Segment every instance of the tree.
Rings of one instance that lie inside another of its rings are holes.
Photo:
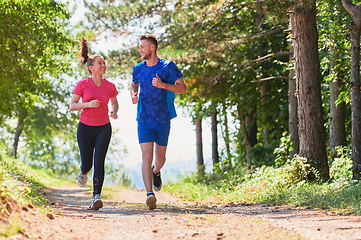
[[[292,159],[295,155],[299,153],[299,146],[298,125],[298,117],[297,113],[298,109],[297,105],[296,88],[296,80],[294,74],[294,69],[292,68],[289,73],[288,90],[288,109],[289,115],[288,126],[288,130],[291,140],[292,145],[292,149],[290,153],[290,158]],[[290,58],[290,62],[292,62],[293,54],[293,47],[292,45],[290,51],[291,53]]]
[[[353,179],[360,179],[361,175],[361,117],[360,113],[361,105],[360,80],[360,44],[361,22],[361,6],[353,4],[351,0],[342,0],[342,3],[346,10],[353,16],[353,20],[350,25],[351,47],[351,88],[352,104],[351,102],[352,110],[352,151]]]
[[[213,102],[212,101],[211,108],[211,114],[210,112],[211,118],[211,127],[212,145],[212,153],[213,167],[215,167],[219,162],[218,142],[218,131],[217,124],[218,126],[217,115],[218,117],[217,104]]]
[[[321,95],[321,90],[320,67],[318,51],[318,39],[316,23],[316,6],[315,1],[303,0],[299,0],[297,4],[292,7],[290,17],[292,32],[292,38],[294,46],[295,67],[296,81],[296,86],[298,105],[298,116],[300,147],[299,155],[308,159],[309,163],[318,170],[320,177],[324,180],[329,180],[329,170],[326,151],[326,146],[325,133]],[[308,179],[316,179],[315,173],[309,172]]]
[[[72,43],[64,29],[64,21],[68,16],[65,10],[65,5],[60,4],[53,0],[41,0],[37,1],[25,0],[23,1],[15,0],[0,1],[0,23],[2,27],[0,30],[0,54],[1,56],[0,63],[2,67],[0,71],[0,81],[2,85],[7,87],[0,89],[0,94],[7,100],[0,107],[0,114],[4,117],[10,117],[17,107],[21,105],[26,109],[32,108],[28,104],[33,103],[32,99],[36,96],[49,90],[52,87],[45,75],[54,75],[65,71],[67,64],[58,64],[63,57],[60,53],[67,54]]]
[[[196,142],[196,150],[197,168],[197,173],[202,174],[204,174],[205,168],[204,164],[203,149],[203,144],[202,131],[203,133],[202,126],[202,118],[200,117],[194,119],[195,123]]]

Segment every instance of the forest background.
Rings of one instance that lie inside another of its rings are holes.
[[[360,9],[350,1],[274,0],[242,1],[223,0],[217,1],[75,1],[75,5],[83,3],[86,10],[83,14],[85,19],[74,26],[70,22],[72,13],[70,2],[47,0],[10,0],[0,2],[1,16],[1,71],[0,80],[5,87],[0,89],[0,93],[6,100],[0,105],[1,147],[4,153],[12,156],[35,168],[43,168],[62,178],[74,178],[78,171],[79,155],[75,137],[78,114],[68,110],[68,100],[74,85],[74,79],[84,79],[84,70],[78,63],[78,39],[84,36],[95,42],[104,37],[122,39],[124,44],[117,49],[99,53],[104,55],[108,65],[107,78],[119,80],[119,88],[127,88],[132,67],[140,61],[137,49],[137,37],[144,33],[154,33],[160,40],[160,55],[175,62],[184,74],[188,89],[188,93],[177,97],[177,103],[192,120],[195,130],[194,136],[196,145],[195,159],[197,174],[204,180],[207,172],[223,180],[231,175],[237,177],[234,185],[242,184],[244,178],[251,178],[255,172],[284,168],[291,178],[283,180],[285,185],[296,182],[313,181],[319,183],[340,182],[342,188],[358,186],[360,175],[360,112],[359,53]],[[129,176],[121,164],[121,160],[127,152],[117,138],[113,138],[107,161],[107,176],[114,181],[131,186]],[[211,155],[211,168],[206,170],[204,158],[203,121],[210,121]]]

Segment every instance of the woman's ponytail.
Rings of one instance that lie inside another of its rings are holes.
[[[82,38],[80,43],[81,45],[81,49],[80,53],[81,59],[81,64],[84,65],[88,63],[89,55],[89,53],[88,40],[83,37]]]

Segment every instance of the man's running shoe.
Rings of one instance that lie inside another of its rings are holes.
[[[87,183],[88,178],[86,174],[83,174],[81,171],[78,176],[78,183],[80,187],[85,187]]]
[[[153,189],[156,191],[160,191],[162,186],[161,174],[159,170],[159,173],[155,174],[153,171]],[[154,166],[151,168],[154,169]]]
[[[153,192],[148,192],[147,195],[146,203],[148,206],[150,210],[156,209],[157,207],[156,202],[157,200]]]
[[[103,207],[103,203],[101,199],[100,198],[100,194],[95,194],[95,196],[93,197],[91,206],[88,208],[91,210],[98,210]]]

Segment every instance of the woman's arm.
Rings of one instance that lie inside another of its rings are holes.
[[[118,118],[117,113],[119,106],[116,95],[115,97],[111,98],[110,101],[111,99],[111,104],[110,117],[114,118],[112,119],[116,119]]]
[[[72,111],[81,110],[87,108],[92,108],[99,107],[100,105],[100,101],[97,99],[93,100],[89,102],[81,103],[79,103],[80,97],[79,95],[75,94],[74,93],[70,102],[70,110]]]

